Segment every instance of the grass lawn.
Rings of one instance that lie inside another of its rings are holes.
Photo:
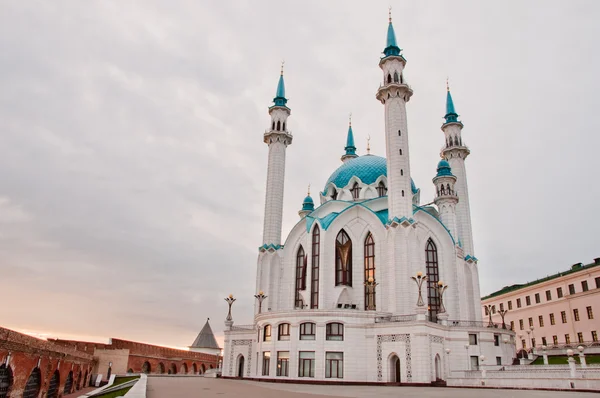
[[[110,392],[105,394],[94,396],[94,398],[114,398],[123,396],[133,387],[129,387],[116,391]]]
[[[127,382],[133,380],[138,379],[141,377],[139,376],[124,376],[122,377],[116,377],[112,386],[116,386]]]
[[[549,364],[553,365],[558,364],[564,365],[568,364],[567,359],[569,358],[565,355],[560,356],[548,356],[548,360]],[[585,358],[587,364],[600,364],[600,355],[586,355]],[[543,356],[539,356],[531,365],[542,365],[544,364],[543,360]],[[574,357],[576,364],[580,364],[579,357],[578,355],[574,355]]]

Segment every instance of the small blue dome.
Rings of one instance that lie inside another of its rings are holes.
[[[304,199],[302,207],[302,210],[310,210],[310,211],[314,210],[314,202],[310,195],[304,198]]]
[[[438,163],[437,170],[437,177],[444,176],[452,176],[450,164],[444,159],[443,159]]]

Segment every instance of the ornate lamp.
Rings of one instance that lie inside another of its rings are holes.
[[[489,327],[494,327],[494,324],[492,320],[492,311],[495,310],[495,305],[484,305],[484,307],[486,310],[489,316],[488,328]]]
[[[417,275],[410,278],[416,282],[418,289],[418,297],[417,306],[420,307],[424,306],[424,302],[422,296],[422,284],[427,280],[427,276],[425,275],[420,271],[415,274]]]
[[[259,308],[258,312],[260,315],[262,308],[262,304],[263,300],[267,298],[269,296],[264,295],[264,293],[262,290],[256,295],[253,296],[258,300],[259,304]]]
[[[233,295],[234,294],[229,294],[229,295],[225,300],[228,304],[229,309],[228,310],[228,314],[226,320],[228,321],[232,321],[231,309],[232,305],[236,300]]]
[[[439,313],[445,313],[446,311],[443,300],[443,295],[446,290],[449,287],[442,281],[438,281],[437,288],[439,296],[440,302],[440,308]]]
[[[364,284],[367,290],[367,310],[375,310],[376,308],[375,303],[373,298],[375,290],[375,288],[378,284],[371,275]]]
[[[502,329],[507,329],[505,322],[505,316],[508,311],[509,310],[506,310],[502,309],[498,311],[498,312],[501,317],[502,321]]]

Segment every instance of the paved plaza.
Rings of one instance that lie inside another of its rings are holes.
[[[307,397],[312,398],[335,397],[367,398],[376,397],[406,397],[425,398],[429,397],[452,398],[559,398],[592,397],[594,393],[537,391],[523,390],[483,389],[437,388],[429,387],[398,387],[376,386],[342,386],[299,384],[265,383],[237,380],[232,380],[196,377],[168,377],[148,376],[147,398],[188,398],[195,397],[208,398],[212,397],[277,398],[281,397],[290,398],[296,398]]]

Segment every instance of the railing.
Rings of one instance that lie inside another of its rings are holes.
[[[546,344],[547,350],[564,349],[573,349],[575,352],[577,349],[577,347],[582,346],[585,348],[594,347],[600,347],[600,341],[586,341],[582,342],[577,342],[558,344]],[[543,344],[537,344],[534,348],[535,352],[538,353],[542,352],[544,350],[542,348]]]
[[[379,317],[375,318],[375,323],[397,322],[409,322],[416,321],[418,315],[414,314],[410,314],[412,315],[399,315],[395,316]]]
[[[231,330],[253,330],[255,329],[254,325],[239,325],[237,326],[233,326],[232,325]]]
[[[454,320],[449,320],[448,325],[452,327],[466,327],[493,328],[507,330],[511,330],[509,325],[504,325],[500,323],[491,323],[488,321],[476,321]]]

